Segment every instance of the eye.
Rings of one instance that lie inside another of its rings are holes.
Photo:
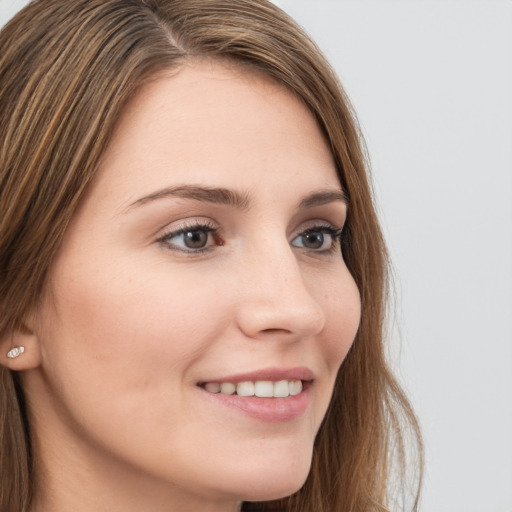
[[[173,250],[185,252],[201,252],[207,250],[214,245],[223,245],[216,235],[218,229],[210,225],[197,223],[192,225],[181,227],[164,235],[158,241]]]
[[[301,233],[290,242],[294,247],[298,247],[318,252],[328,252],[334,250],[339,244],[342,229],[337,229],[330,225],[322,225],[309,228]]]

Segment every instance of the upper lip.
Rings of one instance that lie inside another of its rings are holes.
[[[271,367],[243,373],[239,373],[201,381],[201,385],[210,382],[225,382],[236,383],[250,381],[248,382],[263,381],[299,380],[306,381],[310,381],[314,379],[314,373],[308,367],[280,368],[273,368]]]

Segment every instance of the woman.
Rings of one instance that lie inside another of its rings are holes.
[[[2,131],[0,157],[1,258],[0,262],[1,434],[1,511],[193,510],[374,511],[393,506],[391,486],[403,481],[405,464],[402,424],[408,424],[419,440],[417,425],[409,405],[386,366],[382,336],[386,289],[386,254],[373,206],[359,134],[347,100],[319,50],[282,11],[263,0],[43,0],[32,3],[7,25],[0,36],[0,124]],[[393,467],[403,471],[398,480],[391,480]]]

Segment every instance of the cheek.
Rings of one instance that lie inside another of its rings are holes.
[[[150,269],[143,265],[133,265],[103,270],[60,267],[54,283],[64,283],[54,288],[52,302],[46,312],[56,311],[53,315],[46,315],[44,370],[49,383],[51,399],[57,405],[61,421],[84,429],[102,445],[132,453],[125,447],[133,445],[133,458],[140,450],[139,441],[151,436],[161,440],[173,432],[177,439],[182,439],[185,428],[179,429],[180,424],[192,429],[189,418],[183,411],[184,383],[188,382],[189,370],[200,359],[206,356],[225,328],[227,309],[218,299],[223,296],[198,293],[198,282],[190,282],[190,276],[172,275],[157,265]],[[111,425],[124,425],[128,419],[131,428],[113,429]],[[148,461],[156,455],[147,447]]]
[[[311,340],[320,353],[322,374],[327,377],[317,382],[316,391],[317,395],[315,416],[317,420],[317,428],[321,424],[331,399],[338,372],[354,341],[359,327],[361,312],[361,305],[359,292],[354,280],[346,268],[343,268],[330,278],[323,281],[323,285],[315,296],[317,302],[321,305],[325,315],[325,326],[320,339]]]
[[[88,344],[90,350],[94,349],[98,357],[106,356],[115,349],[137,352],[153,349],[157,350],[173,348],[178,353],[192,349],[191,342],[207,323],[210,329],[215,329],[214,317],[222,324],[224,310],[219,301],[223,296],[214,291],[206,295],[198,293],[198,283],[191,283],[185,276],[156,269],[149,269],[145,266],[133,265],[129,268],[99,273],[80,271],[76,279],[68,272],[59,277],[59,282],[67,284],[56,291],[56,308],[60,317],[67,322],[70,332],[89,337]],[[207,300],[208,296],[216,296],[216,301]]]
[[[121,396],[129,392],[154,389],[155,394],[169,388],[169,381],[181,379],[189,366],[205,352],[214,339],[219,337],[227,321],[227,309],[219,300],[223,294],[205,295],[198,292],[198,284],[176,272],[172,276],[160,267],[149,269],[144,265],[133,264],[100,270],[96,268],[61,268],[54,281],[62,284],[54,289],[54,318],[48,317],[45,349],[50,373],[70,390],[68,376],[76,382],[75,391],[85,388],[92,393],[101,393],[104,385]],[[207,299],[213,296],[218,298],[214,301]]]
[[[342,278],[333,279],[326,293],[321,296],[322,303],[326,318],[324,344],[325,360],[331,370],[337,371],[345,358],[355,338],[360,323],[361,313],[361,303],[359,291],[352,277],[346,269],[342,272]]]

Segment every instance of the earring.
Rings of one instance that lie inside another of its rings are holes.
[[[7,357],[10,358],[15,358],[24,353],[25,349],[23,346],[19,346],[12,349],[7,353]]]

